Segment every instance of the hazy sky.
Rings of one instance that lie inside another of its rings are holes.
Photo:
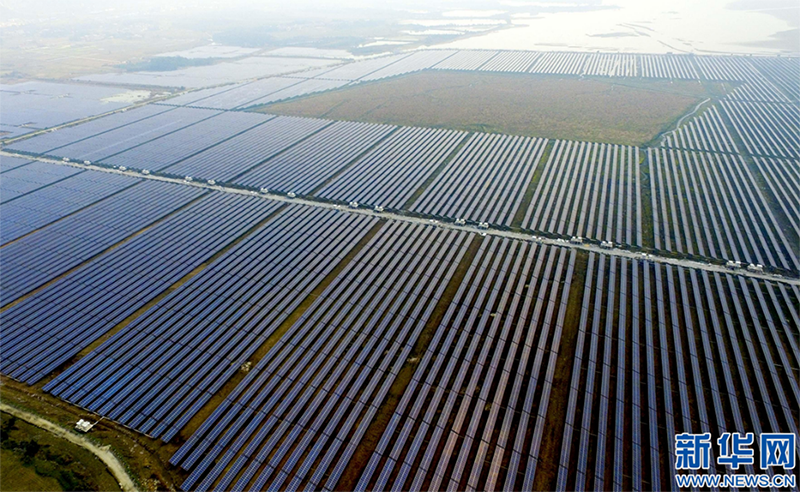
[[[181,29],[195,21],[199,29],[210,34],[237,26],[256,28],[261,24],[296,21],[331,22],[342,20],[396,22],[407,27],[405,32],[423,32],[446,35],[454,29],[461,33],[470,31],[469,26],[484,26],[474,31],[495,26],[502,30],[455,41],[451,46],[468,48],[559,50],[590,50],[635,52],[756,53],[762,54],[800,52],[800,3],[796,0],[606,0],[501,0],[479,1],[417,0],[295,0],[291,1],[221,0],[9,0],[0,2],[0,21],[4,25],[41,25],[73,18],[100,24],[122,18],[139,18],[155,22],[166,20],[182,23]]]

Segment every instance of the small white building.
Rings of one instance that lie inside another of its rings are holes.
[[[89,421],[81,419],[79,419],[76,424],[75,427],[76,430],[82,433],[86,433],[88,432],[93,428],[94,424]]]

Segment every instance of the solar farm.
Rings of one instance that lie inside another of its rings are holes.
[[[254,56],[224,63],[230,70],[193,67],[163,76],[144,73],[98,75],[91,82],[182,87],[175,97],[101,113],[85,101],[76,113],[37,116],[41,131],[81,117],[89,119],[33,135],[9,131],[0,152],[1,382],[143,440],[156,450],[179,490],[675,490],[674,435],[683,432],[789,432],[800,435],[800,58],[429,49],[353,61]],[[278,115],[249,111],[266,104],[369,83],[425,70],[490,72],[729,83],[727,93],[705,100],[649,146],[641,146]],[[2,120],[21,122],[29,118],[3,97]]]
[[[151,91],[126,89],[122,87],[99,86],[84,84],[71,84],[48,82],[30,81],[17,84],[0,84],[0,94],[3,98],[3,120],[0,124],[0,138],[11,138],[63,124],[81,120],[85,118],[115,111],[151,97]]]

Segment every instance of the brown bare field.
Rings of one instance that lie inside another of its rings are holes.
[[[374,82],[362,83],[337,90],[261,107],[258,111],[286,115],[323,117],[332,119],[493,132],[540,137],[557,138],[637,145],[650,141],[661,132],[668,129],[683,115],[704,99],[721,89],[693,81],[593,78],[496,73],[441,71],[430,70]]]

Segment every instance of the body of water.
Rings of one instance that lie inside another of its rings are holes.
[[[515,11],[507,28],[441,45],[436,47],[471,49],[504,49],[623,52],[636,53],[686,53],[709,54],[731,53],[748,54],[800,54],[800,6],[795,0],[675,0],[668,2],[648,0],[603,0],[601,4],[589,5],[581,4],[511,1],[505,2]]]

